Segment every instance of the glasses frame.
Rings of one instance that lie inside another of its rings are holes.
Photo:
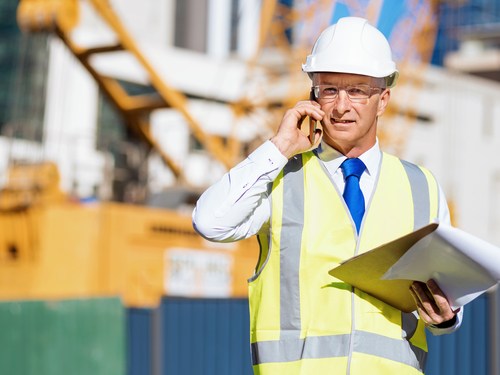
[[[312,86],[312,90],[316,99],[333,100],[337,99],[339,94],[341,90],[345,91],[349,100],[357,102],[369,99],[374,91],[378,90],[382,91],[386,88],[378,87],[370,87],[369,85],[361,84],[353,85],[349,85],[345,87],[340,87],[336,85],[332,84],[324,84],[320,85]],[[370,91],[367,97],[359,98],[352,98],[349,94],[348,89],[353,87],[357,87],[359,86],[368,87]],[[319,95],[321,86],[335,87],[338,89],[338,93],[334,97],[326,98],[321,98]]]

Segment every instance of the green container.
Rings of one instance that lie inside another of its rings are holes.
[[[24,301],[0,303],[0,374],[6,375],[126,375],[126,336],[125,309],[118,298],[95,299],[44,301]]]

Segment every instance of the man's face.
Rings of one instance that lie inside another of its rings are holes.
[[[325,142],[349,157],[356,157],[373,147],[376,141],[377,117],[382,115],[388,103],[390,96],[390,90],[386,89],[380,90],[374,90],[369,98],[359,101],[351,101],[345,90],[341,89],[336,99],[316,99],[325,113],[322,123]],[[372,87],[383,87],[384,79],[360,75],[341,73],[315,73],[313,77],[313,86],[320,85],[335,85],[339,87],[345,87],[350,85],[363,84]]]

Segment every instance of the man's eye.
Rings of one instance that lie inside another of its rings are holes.
[[[352,95],[358,95],[356,96],[363,95],[368,95],[368,89],[360,88],[350,88],[349,90],[349,94]]]
[[[338,89],[334,87],[327,87],[323,89],[323,93],[327,95],[334,95],[338,93]]]

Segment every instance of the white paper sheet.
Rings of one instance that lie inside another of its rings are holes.
[[[459,229],[444,224],[440,224],[434,232],[420,240],[401,257],[387,272],[382,278],[386,280],[399,279],[405,279],[426,282],[430,279],[434,279],[448,299],[450,305],[454,310],[470,302],[500,281],[500,248]]]

